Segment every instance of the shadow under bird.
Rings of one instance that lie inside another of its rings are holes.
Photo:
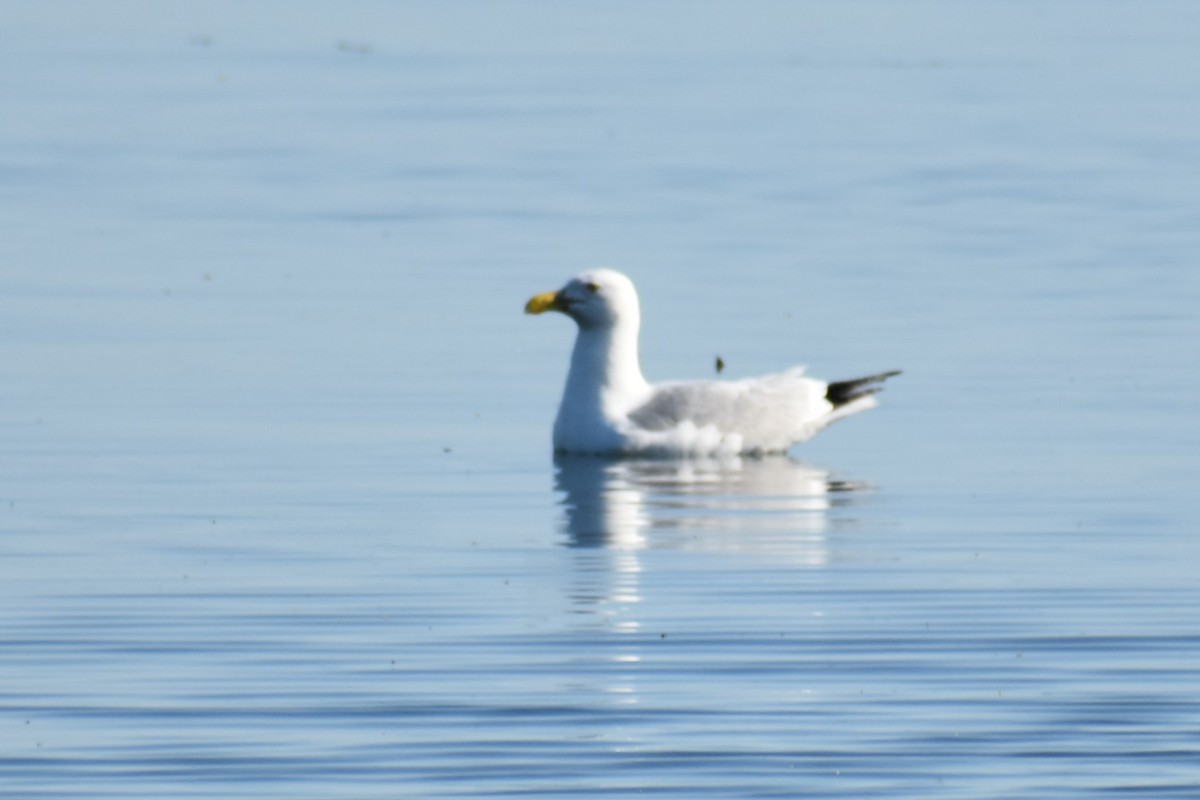
[[[806,376],[802,367],[743,380],[683,381],[650,384],[641,373],[638,351],[640,312],[638,297],[632,281],[621,273],[603,268],[581,274],[556,291],[535,295],[525,306],[526,313],[561,312],[573,319],[578,327],[566,383],[553,430],[554,451],[562,453],[672,457],[726,456],[782,452],[808,439],[838,419],[875,407],[882,382],[900,371],[890,371],[849,380],[829,382]]]

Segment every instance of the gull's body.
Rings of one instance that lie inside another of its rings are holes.
[[[891,372],[850,381],[830,383],[805,376],[801,368],[745,380],[648,383],[641,373],[638,354],[640,311],[635,287],[626,276],[611,270],[597,270],[575,277],[560,290],[537,295],[525,305],[528,313],[558,310],[574,319],[579,328],[553,434],[554,449],[558,452],[621,455],[700,456],[779,452],[814,435],[835,420],[874,407],[880,381],[897,373]]]

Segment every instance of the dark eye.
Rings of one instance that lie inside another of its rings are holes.
[[[593,282],[589,282],[585,284],[585,287],[589,292],[594,294],[599,292],[600,286]]]

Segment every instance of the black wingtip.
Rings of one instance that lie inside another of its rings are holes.
[[[882,389],[882,382],[901,373],[899,369],[873,375],[829,383],[827,387],[826,398],[835,408],[842,406],[857,399],[876,393]]]

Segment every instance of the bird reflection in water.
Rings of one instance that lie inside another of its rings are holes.
[[[652,652],[660,632],[642,630],[646,619],[662,615],[662,604],[670,605],[671,581],[647,574],[660,559],[649,558],[650,551],[681,551],[737,554],[741,558],[769,560],[774,566],[814,569],[829,563],[827,534],[833,508],[850,503],[861,485],[836,480],[826,471],[783,456],[713,460],[637,460],[561,455],[555,458],[557,490],[562,494],[564,545],[575,550],[571,598],[582,628],[594,631],[584,640],[596,646],[594,671],[580,681],[624,706],[639,703],[642,660]],[[609,636],[595,637],[597,627]]]
[[[826,471],[786,457],[738,458],[703,460],[637,460],[561,455],[556,458],[556,487],[563,495],[565,543],[573,547],[602,547],[612,550],[672,549],[733,551],[782,558],[797,565],[820,566],[827,561],[826,533],[831,508],[848,503],[853,491],[862,485],[835,480]]]

